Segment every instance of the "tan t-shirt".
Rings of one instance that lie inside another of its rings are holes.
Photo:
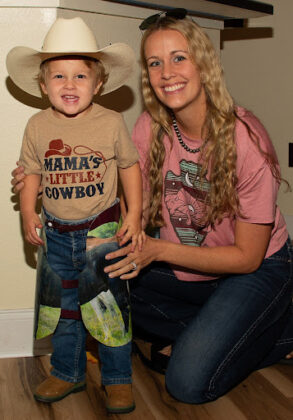
[[[41,174],[43,189],[43,206],[52,214],[59,218],[70,220],[82,219],[98,213],[109,207],[117,197],[117,182],[118,178],[117,167],[124,168],[130,167],[138,161],[139,156],[131,139],[124,121],[120,114],[94,103],[92,108],[85,116],[75,119],[60,119],[55,116],[51,108],[41,111],[30,118],[25,130],[20,159],[20,163],[25,167],[25,174]]]

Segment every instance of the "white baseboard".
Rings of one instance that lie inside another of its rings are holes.
[[[50,339],[44,339],[35,341],[33,336],[34,324],[34,309],[21,309],[19,310],[0,310],[0,358],[27,357],[37,355],[47,354],[51,352],[51,346]]]
[[[1,310],[0,313],[0,358],[32,356],[33,354],[33,335],[34,313],[33,309],[23,309],[21,310]]]

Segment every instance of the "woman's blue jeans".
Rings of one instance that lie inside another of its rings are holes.
[[[51,363],[53,367],[51,374],[63,380],[75,383],[80,382],[85,380],[86,365],[86,328],[81,320],[60,318],[59,322],[52,338],[53,350],[51,358]],[[62,279],[71,280],[77,279],[86,266],[86,242],[88,229],[59,233],[57,229],[50,228],[46,228],[47,252],[47,258],[50,266]],[[101,369],[102,383],[105,385],[131,383],[131,341],[128,344],[117,347],[112,347],[99,343],[98,346],[101,365]],[[79,311],[79,305],[78,288],[61,288],[61,308],[70,311]],[[86,222],[92,218],[85,219],[71,222],[51,216],[45,212],[47,220],[54,220],[63,224],[73,224]],[[109,246],[107,250],[107,244],[103,244],[103,251],[104,255],[114,249]]]
[[[292,295],[293,279],[292,246],[289,240],[280,250],[264,261],[258,270],[250,274],[232,275],[214,281],[196,282],[179,282],[168,266],[158,263],[153,265],[151,269],[146,270],[132,287],[131,294],[132,313],[135,333],[135,327],[166,342],[173,343],[172,353],[166,373],[166,386],[170,393],[177,399],[187,403],[203,403],[217,398],[239,383],[253,371],[277,362],[293,349],[293,314]]]

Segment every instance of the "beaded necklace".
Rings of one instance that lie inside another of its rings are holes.
[[[201,147],[200,147],[193,149],[192,149],[188,146],[186,144],[183,140],[181,134],[177,125],[177,123],[174,114],[172,116],[172,124],[176,134],[178,140],[180,144],[187,152],[194,153],[198,153],[201,149]]]

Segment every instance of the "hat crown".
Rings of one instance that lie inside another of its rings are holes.
[[[94,34],[80,17],[76,17],[71,19],[58,18],[48,32],[44,40],[41,52],[43,53],[56,52],[70,53],[71,52],[95,52],[99,50]]]

